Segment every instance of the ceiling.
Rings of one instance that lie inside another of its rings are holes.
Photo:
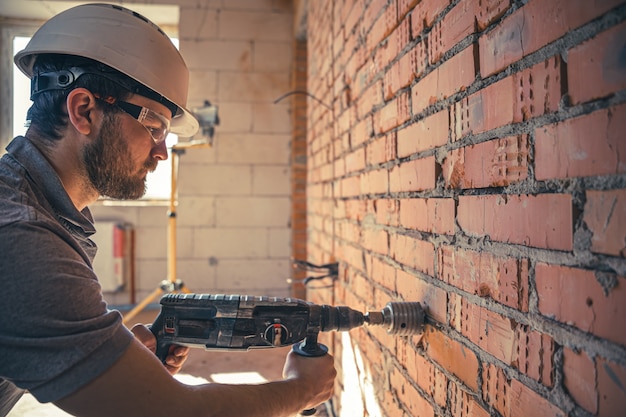
[[[68,1],[46,0],[0,0],[0,16],[9,18],[22,19],[46,20],[64,10],[77,5],[87,3],[92,3],[95,1]],[[130,4],[121,0],[120,2],[109,2],[123,5],[133,10],[159,25],[178,25],[179,15],[179,10],[178,6],[172,5],[162,5]]]

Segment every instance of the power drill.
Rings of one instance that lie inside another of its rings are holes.
[[[408,335],[421,333],[424,325],[424,312],[419,302],[389,302],[380,312],[369,312],[365,314],[344,306],[317,305],[300,299],[241,295],[171,293],[163,296],[160,302],[162,309],[150,329],[157,339],[157,356],[163,362],[172,344],[194,347],[201,347],[207,350],[243,350],[294,345],[293,350],[304,356],[320,356],[327,352],[325,347],[316,342],[319,331],[347,331],[365,324],[383,326],[390,334]]]
[[[379,312],[362,313],[345,306],[318,305],[298,299],[256,296],[171,293],[162,297],[160,313],[150,328],[157,341],[156,355],[163,363],[172,344],[194,347],[202,347],[208,350],[243,350],[293,345],[293,351],[299,355],[311,357],[327,354],[327,347],[317,342],[319,331],[347,331],[365,324],[384,326],[390,334],[405,335],[422,333],[425,316],[419,302],[390,302]],[[316,408],[301,411],[301,416],[315,415]]]

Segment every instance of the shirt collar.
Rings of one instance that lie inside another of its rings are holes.
[[[23,168],[31,179],[33,183],[37,186],[54,209],[56,215],[72,225],[81,229],[86,236],[95,233],[92,214],[87,206],[81,211],[77,210],[62,183],[56,172],[48,161],[34,144],[26,138],[22,136],[18,136],[11,141],[6,149]]]

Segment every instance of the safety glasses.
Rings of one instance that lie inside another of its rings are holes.
[[[158,145],[164,142],[170,130],[170,121],[159,113],[145,107],[122,101],[118,101],[112,104],[115,105],[138,121],[149,133],[156,145]]]

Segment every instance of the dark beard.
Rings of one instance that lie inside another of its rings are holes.
[[[139,199],[145,194],[146,188],[145,176],[141,177],[135,173],[135,167],[125,142],[122,138],[122,132],[114,117],[115,113],[106,111],[101,130],[93,143],[85,147],[83,154],[83,159],[91,185],[98,191],[99,195],[121,200],[132,199]],[[149,171],[156,169],[157,160],[147,160],[144,167]]]

